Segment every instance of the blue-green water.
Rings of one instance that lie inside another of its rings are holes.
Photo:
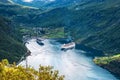
[[[33,39],[29,41],[29,44],[26,44],[27,48],[32,52],[31,56],[27,57],[28,63],[28,64],[36,69],[38,69],[38,68],[40,64],[43,65],[49,65],[54,66],[54,68],[60,71],[60,74],[64,74],[65,76],[65,80],[117,80],[111,73],[104,69],[100,68],[100,67],[95,65],[92,60],[93,59],[84,55],[85,51],[79,50],[74,50],[76,49],[66,51],[66,52],[60,50],[60,48],[61,44],[58,43],[52,40],[53,41],[49,40],[46,40],[44,41],[45,45],[43,46],[38,45],[35,40],[36,39]],[[25,65],[25,61],[23,61],[19,64],[22,65],[26,66]]]

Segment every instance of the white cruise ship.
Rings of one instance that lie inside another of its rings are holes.
[[[61,50],[66,50],[75,48],[75,42],[69,42],[71,43],[64,44],[61,46]]]

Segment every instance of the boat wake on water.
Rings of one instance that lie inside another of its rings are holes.
[[[31,56],[29,56],[27,57],[28,63],[29,66],[34,67],[37,71],[39,67],[39,65],[43,65],[45,66],[47,65],[54,66],[54,69],[59,70],[60,74],[66,75],[65,76],[65,80],[117,80],[113,75],[104,69],[100,68],[100,67],[95,65],[92,61],[92,58],[85,56],[84,53],[81,53],[84,51],[73,49],[65,51],[67,52],[61,51],[61,46],[63,45],[59,43],[54,41],[55,40],[51,40],[47,39],[43,41],[44,45],[45,46],[41,46],[35,41],[37,40],[33,39],[28,41],[29,43],[30,44],[26,44],[26,46],[31,52]],[[18,65],[22,65],[25,66],[25,61],[23,61]],[[52,44],[53,43],[55,44]]]

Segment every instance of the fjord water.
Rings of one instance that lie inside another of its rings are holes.
[[[85,51],[79,50],[74,50],[76,49],[66,51],[66,52],[60,50],[60,48],[61,44],[57,42],[56,42],[53,40],[45,40],[44,43],[46,45],[42,46],[39,46],[41,45],[37,44],[35,39],[32,39],[28,41],[29,43],[30,44],[26,44],[27,48],[31,51],[31,56],[29,56],[27,57],[28,65],[32,67],[33,67],[38,70],[40,64],[43,65],[47,65],[54,66],[55,71],[56,70],[59,70],[60,74],[64,74],[65,76],[65,80],[117,80],[112,74],[104,69],[100,68],[100,67],[95,65],[93,62],[91,57],[88,57],[84,55],[85,53]],[[25,65],[25,60],[20,63],[20,65],[26,66]]]

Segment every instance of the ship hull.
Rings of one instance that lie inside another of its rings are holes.
[[[39,45],[43,46],[44,44],[41,40],[37,39],[36,41]]]
[[[67,48],[61,48],[62,51],[65,51],[74,49],[76,47],[71,47]]]
[[[61,46],[61,50],[65,50],[64,51],[75,48],[75,43],[74,42],[70,42],[72,43],[64,44]]]

